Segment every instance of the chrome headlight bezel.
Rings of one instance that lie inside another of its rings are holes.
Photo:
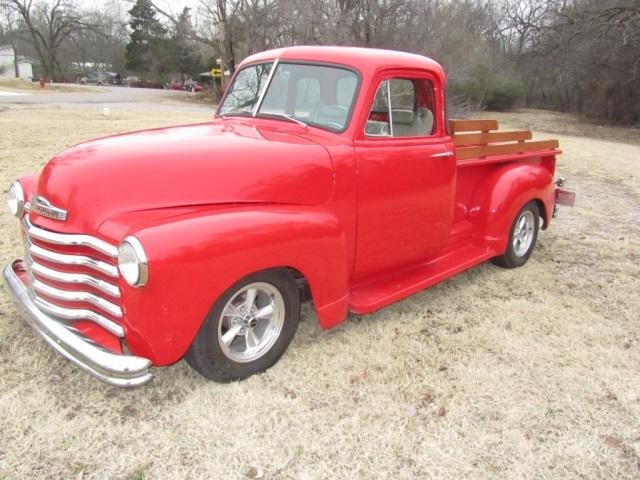
[[[127,236],[120,244],[118,248],[118,269],[122,277],[130,286],[138,288],[146,285],[148,278],[148,258],[140,241],[135,236]]]
[[[12,215],[19,218],[24,211],[25,199],[24,191],[19,181],[15,181],[10,187],[7,194],[7,204],[10,211]]]

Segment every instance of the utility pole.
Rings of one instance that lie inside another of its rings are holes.
[[[19,67],[17,51],[15,41],[12,37],[11,44],[13,50],[14,58],[14,68],[15,78],[19,78]]]

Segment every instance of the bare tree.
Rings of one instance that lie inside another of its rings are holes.
[[[528,0],[503,2],[506,29],[511,35],[508,42],[519,69],[529,85],[529,102],[547,107],[587,114],[610,123],[640,123],[640,5],[637,0],[612,0],[605,2],[598,0],[551,0],[546,2]]]
[[[18,50],[16,41],[17,31],[17,16],[13,10],[0,4],[0,45],[10,44],[14,52],[14,73],[17,78],[19,76],[18,57]]]
[[[45,76],[52,79],[60,79],[63,75],[63,70],[58,57],[62,45],[74,35],[87,29],[95,28],[95,26],[88,23],[71,0],[57,0],[50,2],[43,0],[0,0],[0,6],[15,12],[19,19],[20,31],[33,48],[40,62]]]

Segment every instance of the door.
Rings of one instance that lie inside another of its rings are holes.
[[[456,166],[452,145],[443,125],[442,104],[431,78],[395,76],[381,79],[373,100],[363,133],[355,143],[358,178],[358,204],[356,257],[353,280],[356,281],[435,257],[447,241],[452,224]]]

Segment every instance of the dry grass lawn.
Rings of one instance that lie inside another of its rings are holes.
[[[563,209],[550,230],[541,234],[537,250],[526,267],[508,271],[486,264],[369,316],[352,317],[336,330],[322,332],[309,308],[288,352],[272,370],[243,382],[226,385],[208,383],[182,363],[156,370],[156,380],[143,388],[125,391],[101,384],[51,352],[18,317],[4,290],[0,296],[0,478],[150,479],[173,478],[205,479],[514,478],[593,478],[640,479],[640,148],[637,143],[545,133],[536,136],[559,138],[563,152],[558,169],[579,196],[575,209]],[[6,108],[0,114],[0,179],[5,191],[13,178],[41,167],[52,153],[88,137],[149,126],[206,120],[209,114],[154,111],[118,111],[105,118],[95,109],[59,109],[32,106]],[[2,262],[21,255],[16,221],[3,210],[0,217]],[[501,116],[501,121],[517,125],[538,120],[549,113],[529,111]],[[571,117],[553,115],[561,134]]]

